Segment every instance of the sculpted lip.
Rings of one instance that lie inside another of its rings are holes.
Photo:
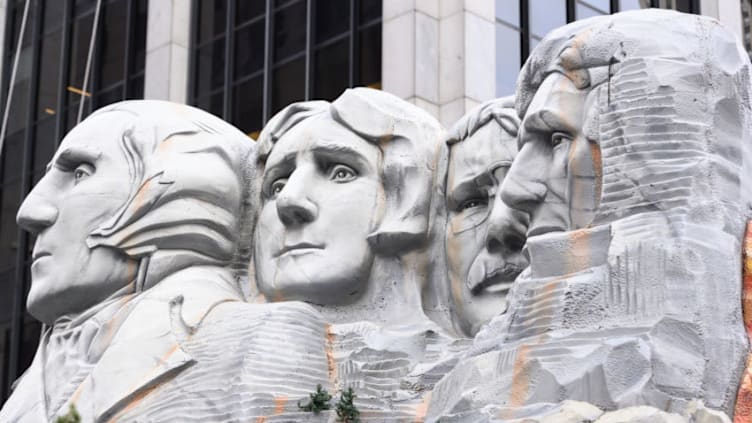
[[[296,243],[297,244],[286,245],[273,256],[278,257],[293,251],[303,250],[318,249],[323,249],[325,245],[321,244],[316,244],[304,242]]]
[[[52,254],[46,251],[40,251],[38,252],[34,252],[34,253],[32,257],[32,262],[44,257],[49,256]]]

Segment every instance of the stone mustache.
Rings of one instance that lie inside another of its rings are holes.
[[[271,118],[255,144],[228,123],[190,106],[148,100],[117,103],[97,111],[66,135],[43,177],[21,206],[17,222],[36,236],[27,309],[45,325],[37,355],[0,412],[0,421],[53,421],[74,405],[85,421],[335,421],[335,412],[307,413],[297,405],[319,386],[334,394],[353,387],[361,421],[570,421],[650,418],[725,421],[736,411],[738,422],[752,409],[752,382],[742,383],[749,346],[742,313],[742,243],[751,209],[750,62],[734,36],[710,18],[651,10],[585,19],[555,30],[540,42],[521,71],[515,96],[491,100],[472,110],[447,131],[428,113],[385,92],[363,88],[349,89],[333,102],[313,101],[292,104]]]

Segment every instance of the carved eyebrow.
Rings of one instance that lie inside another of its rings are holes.
[[[71,146],[66,148],[59,153],[55,159],[55,163],[54,164],[65,169],[70,169],[82,163],[87,163],[94,164],[102,155],[101,151],[95,147],[86,145],[88,146]]]
[[[543,134],[547,134],[558,131],[572,133],[574,129],[571,124],[564,119],[557,113],[548,109],[542,109],[532,113],[525,117],[518,138],[518,151],[529,139],[530,133]]]
[[[317,156],[321,155],[333,158],[347,158],[358,161],[364,164],[368,164],[366,159],[362,153],[355,149],[346,145],[323,143],[312,147],[311,150]]]

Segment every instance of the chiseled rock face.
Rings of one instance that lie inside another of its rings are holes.
[[[506,297],[515,279],[529,263],[522,252],[529,215],[508,207],[501,199],[500,187],[516,155],[519,120],[514,109],[514,97],[506,97],[488,101],[469,112],[454,125],[447,143],[450,147],[445,200],[447,211],[445,242],[447,266],[453,310],[458,331],[471,337],[493,317],[504,312],[507,306]]]
[[[527,248],[531,262],[512,287],[507,313],[496,318],[476,336],[474,348],[452,373],[436,386],[429,411],[430,418],[460,416],[495,407],[506,418],[524,418],[537,404],[556,403],[567,399],[586,401],[608,411],[640,404],[679,414],[692,399],[702,399],[708,408],[731,414],[748,347],[741,314],[741,244],[750,204],[750,62],[734,35],[709,18],[652,9],[582,20],[553,31],[538,45],[521,72],[516,101],[521,119],[520,150],[502,186],[502,198],[509,206],[530,214]]]

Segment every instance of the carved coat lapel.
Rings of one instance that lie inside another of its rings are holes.
[[[101,422],[115,420],[119,412],[138,405],[138,401],[196,362],[181,345],[215,305],[228,301],[242,301],[241,296],[234,288],[232,278],[216,268],[190,268],[172,275],[144,293],[135,307],[118,331],[109,347],[91,373],[84,381],[60,412],[67,412],[70,402],[75,403],[83,421]]]

